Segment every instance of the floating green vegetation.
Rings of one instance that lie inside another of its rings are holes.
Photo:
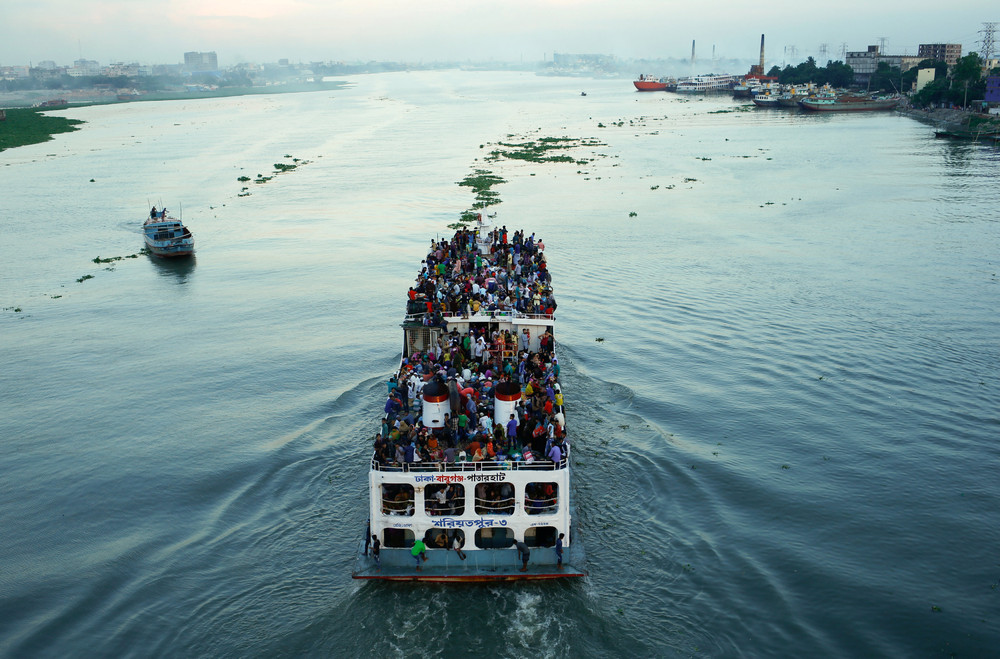
[[[0,122],[0,151],[10,148],[45,142],[53,139],[54,134],[69,132],[79,130],[79,125],[86,122],[80,120],[44,115],[45,111],[65,109],[65,106],[40,108],[9,108],[5,110],[5,120]]]
[[[88,274],[81,277],[76,280],[79,284],[89,279],[95,278],[94,277],[94,275]]]
[[[244,175],[237,178],[237,181],[241,183],[247,183],[251,181],[256,184],[263,184],[272,180],[277,175],[293,171],[301,165],[309,164],[311,161],[296,158],[289,154],[285,154],[284,158],[292,160],[292,164],[288,163],[273,163],[274,172],[266,175],[259,173],[253,179]],[[237,196],[242,197],[251,196],[247,187],[242,187]]]
[[[650,187],[650,190],[656,190],[660,187],[659,185],[655,185]]]
[[[548,155],[551,151],[571,149],[583,146],[604,146],[598,140],[591,138],[543,137],[536,140],[531,140],[520,142],[498,142],[498,149],[492,150],[485,160],[490,161],[495,161],[503,158],[511,160],[519,160],[531,162],[577,162],[584,165],[588,161],[580,161],[568,155]]]
[[[597,337],[599,338],[595,338],[595,341],[598,342],[603,342],[606,340],[602,337]]]
[[[580,159],[564,154],[549,154],[553,151],[569,149],[585,146],[605,146],[595,138],[543,137],[536,139],[517,138],[512,134],[506,134],[506,141],[499,142],[483,160],[489,162],[496,162],[502,159],[541,163],[558,162],[571,162],[580,165],[587,165],[596,159]],[[488,169],[477,169],[457,184],[471,188],[475,194],[475,200],[470,209],[463,212],[457,223],[449,225],[449,228],[458,229],[476,220],[479,211],[501,203],[500,194],[491,188],[507,181]],[[479,149],[485,149],[488,144],[480,144]],[[535,172],[530,172],[529,176],[535,176]]]
[[[784,465],[781,465],[781,469],[785,470],[790,469],[790,465],[786,464],[782,464]]]
[[[696,178],[685,177],[684,180],[685,183],[694,182],[698,181],[697,180]]]
[[[104,258],[97,256],[91,261],[98,264],[107,264],[123,260],[124,259],[136,259],[142,254],[146,253],[147,249],[144,247],[140,252],[124,256],[120,256]]]
[[[638,213],[633,211],[629,213],[629,217],[636,217]]]
[[[15,313],[20,313],[22,312],[22,308],[18,307],[4,307],[3,310],[6,311],[11,311]]]

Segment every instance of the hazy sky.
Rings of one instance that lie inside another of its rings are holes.
[[[822,3],[785,0],[506,0],[79,0],[5,0],[0,17],[0,65],[26,64],[48,59],[66,65],[81,57],[105,64],[119,61],[149,64],[182,62],[184,51],[216,51],[221,67],[247,61],[335,61],[380,60],[415,61],[484,59],[534,61],[552,57],[552,52],[613,54],[625,58],[688,58],[692,39],[697,41],[698,59],[710,59],[713,45],[719,58],[757,59],[760,33],[767,34],[767,64],[801,61],[807,55],[817,56],[822,42],[828,45],[829,58],[839,59],[844,43],[849,50],[862,50],[884,37],[888,54],[915,54],[918,43],[962,43],[964,53],[977,49],[983,21],[1000,21],[1000,5],[994,0],[962,0],[958,7],[942,0],[848,0]]]

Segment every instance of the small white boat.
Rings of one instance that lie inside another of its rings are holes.
[[[168,211],[164,209],[159,212],[154,206],[143,225],[145,244],[150,253],[160,257],[178,257],[189,256],[194,253],[194,239],[189,229],[179,220],[168,215]]]

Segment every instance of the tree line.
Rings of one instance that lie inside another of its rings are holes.
[[[854,76],[853,68],[841,61],[828,61],[825,67],[819,68],[814,58],[810,56],[803,62],[796,66],[786,65],[783,69],[775,65],[766,73],[770,77],[776,77],[781,84],[799,84],[814,83],[818,85],[828,84],[834,87],[841,87],[845,88],[853,84]]]
[[[984,60],[974,52],[959,59],[955,66],[950,68],[944,61],[925,59],[916,66],[904,72],[884,61],[880,61],[867,86],[868,92],[903,93],[912,89],[919,69],[935,68],[935,79],[911,97],[913,106],[924,107],[947,105],[964,107],[985,97],[986,77],[1000,74],[1000,66],[985,74],[983,70]],[[812,83],[844,88],[854,86],[854,71],[850,66],[838,61],[828,61],[826,67],[818,67],[814,58],[810,57],[805,61],[795,66],[787,65],[783,68],[774,65],[767,74],[783,84],[799,84]]]

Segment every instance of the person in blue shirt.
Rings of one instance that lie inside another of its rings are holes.
[[[564,533],[560,533],[557,539],[555,546],[555,551],[557,559],[557,569],[561,571],[562,570],[563,550],[563,543]]]

